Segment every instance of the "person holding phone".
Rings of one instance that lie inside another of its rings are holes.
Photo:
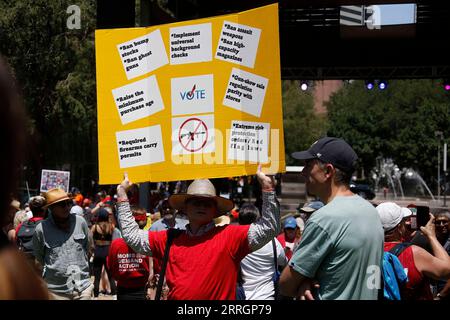
[[[408,243],[404,244],[402,250],[398,255],[398,258],[407,272],[408,282],[401,292],[402,300],[432,300],[433,296],[430,287],[429,279],[450,279],[450,257],[439,242],[436,236],[435,225],[435,217],[430,213],[430,218],[426,226],[419,227],[421,231],[431,245],[433,255],[429,253],[419,246]],[[384,230],[385,235],[384,250],[388,251],[402,243],[407,231],[405,226],[404,215],[402,208],[396,204],[391,202],[387,202],[381,204],[376,207],[378,213]]]

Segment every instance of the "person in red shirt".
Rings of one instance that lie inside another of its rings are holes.
[[[215,226],[213,219],[228,212],[233,209],[234,205],[233,201],[216,195],[216,191],[212,183],[208,180],[194,180],[189,187],[186,194],[174,194],[169,199],[169,203],[173,208],[186,212],[189,222],[184,231],[174,239],[169,252],[166,274],[166,278],[169,291],[168,300],[236,300],[236,284],[241,260],[249,253],[259,249],[271,240],[280,231],[280,218],[279,205],[275,197],[273,177],[266,176],[259,167],[257,174],[263,193],[263,207],[261,219],[249,225],[233,225]],[[163,258],[166,246],[168,231],[148,232],[139,229],[132,219],[126,191],[130,183],[126,173],[124,180],[118,187],[118,211],[124,239],[135,251],[146,254],[150,254],[159,259]]]
[[[294,246],[298,243],[300,239],[300,235],[297,230],[299,230],[296,219],[294,217],[290,216],[284,221],[284,225],[283,232],[277,236],[277,239],[285,250],[285,254],[288,262],[292,256]]]
[[[107,266],[112,276],[117,282],[117,300],[145,300],[146,296],[146,286],[149,281],[150,276],[149,265],[149,261],[150,257],[137,253],[127,245],[125,241],[121,238],[117,238],[112,242],[107,259]],[[132,214],[140,229],[144,228],[147,221],[146,212],[144,208],[132,207]]]
[[[433,298],[430,288],[429,278],[437,279],[450,279],[450,257],[437,239],[435,231],[434,217],[430,212],[430,219],[425,227],[420,227],[420,229],[427,238],[431,246],[433,255],[417,245],[407,245],[405,249],[398,255],[399,259],[406,271],[408,278],[408,282],[401,292],[402,300],[432,300]],[[387,202],[381,204],[376,207],[382,223],[385,235],[384,251],[389,251],[397,245],[401,243],[408,231],[405,225],[405,210],[396,204],[391,202]]]

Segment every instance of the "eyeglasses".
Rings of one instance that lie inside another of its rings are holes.
[[[189,198],[191,199],[187,199],[186,204],[189,204],[195,206],[213,207],[216,206],[216,202],[212,199],[202,198]]]
[[[52,206],[56,207],[60,207],[62,208],[70,206],[70,202],[68,201],[62,201],[57,203],[56,203]]]
[[[450,222],[446,220],[437,220],[433,223],[435,223],[435,225],[444,225],[444,226],[448,224]]]

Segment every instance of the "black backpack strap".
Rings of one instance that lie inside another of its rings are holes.
[[[181,230],[173,228],[171,228],[167,230],[167,240],[164,253],[161,270],[159,276],[156,293],[155,296],[155,300],[160,300],[161,296],[162,289],[164,281],[167,264],[169,255],[170,248],[172,244],[174,239],[184,232]]]
[[[272,238],[272,244],[274,256],[274,258],[275,272],[279,271],[278,270],[277,253],[276,245],[275,241],[275,237],[273,240]]]
[[[278,300],[279,298],[279,273],[278,269],[277,252],[275,240],[275,239],[276,238],[272,239],[272,244],[274,256],[274,264],[275,268],[274,279],[274,296],[275,300]]]
[[[410,246],[412,245],[412,243],[406,242],[404,243],[400,243],[394,246],[389,252],[398,257],[402,252]]]
[[[241,268],[239,268],[237,280],[239,286],[242,286],[243,285],[243,281],[242,276]]]

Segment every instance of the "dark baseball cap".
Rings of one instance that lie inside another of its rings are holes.
[[[309,149],[305,151],[295,152],[291,155],[294,159],[305,160],[318,159],[326,163],[330,163],[347,173],[352,173],[355,169],[356,162],[358,158],[356,154],[349,144],[342,139],[333,137],[324,137],[313,143]]]

